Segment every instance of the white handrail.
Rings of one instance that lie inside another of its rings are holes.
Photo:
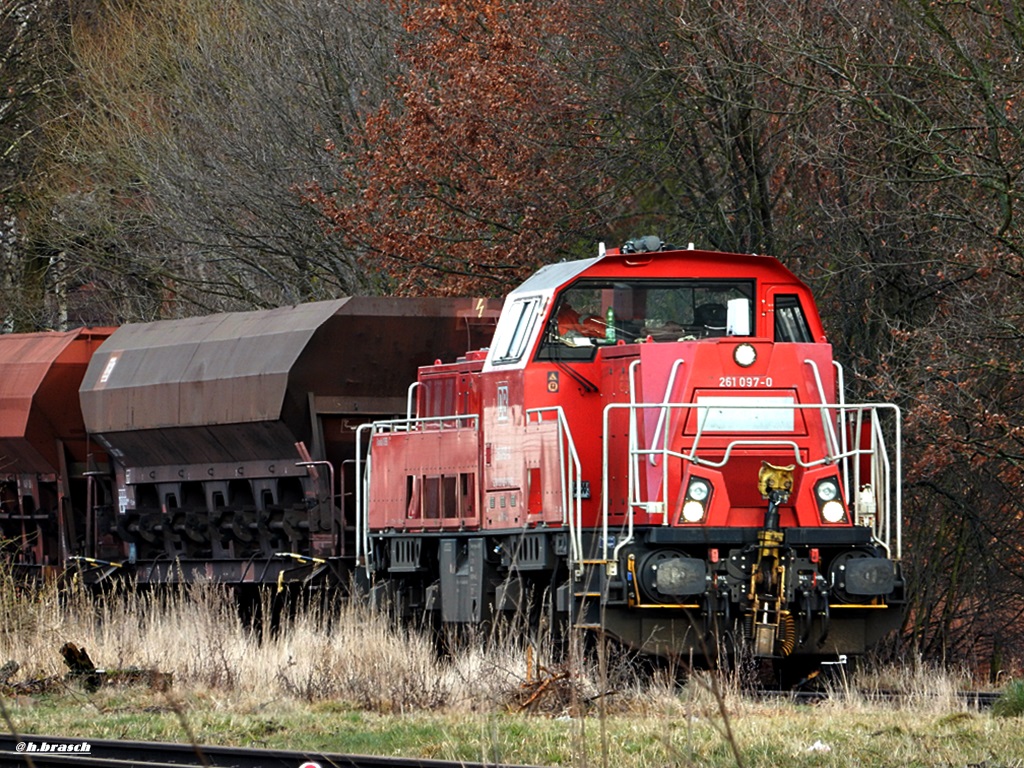
[[[631,409],[629,438],[630,442],[630,464],[628,477],[630,482],[639,482],[639,466],[633,466],[640,460],[638,451],[636,453],[639,430],[636,420],[636,409]],[[636,406],[637,388],[635,378],[640,365],[640,358],[631,361],[629,368],[630,404]],[[635,488],[631,485],[628,491],[631,497],[639,495],[639,488]]]
[[[366,498],[370,480],[369,475],[369,452],[367,456],[365,474],[361,476],[363,433],[367,431],[371,432],[369,443],[372,445],[372,435],[376,431],[373,423],[359,425],[356,432],[356,450],[354,471],[356,480],[355,487],[356,523],[355,534],[356,542],[355,564],[357,568],[362,564],[367,575],[370,576],[370,564],[367,555],[369,551],[369,533],[368,504]]]
[[[707,416],[698,420],[697,432],[690,441],[689,452],[671,450],[667,434],[661,446],[640,447],[636,434],[642,410],[656,409],[662,416],[675,409],[705,409],[710,414],[711,405],[698,403],[637,403],[632,395],[629,403],[616,403],[606,406],[602,416],[603,439],[602,452],[602,557],[608,561],[609,533],[610,418],[613,410],[629,409],[629,434],[627,442],[629,477],[627,481],[629,492],[623,532],[617,541],[611,556],[617,560],[620,551],[634,539],[635,514],[641,506],[650,515],[655,504],[660,504],[664,523],[668,522],[668,472],[662,472],[661,502],[644,499],[639,474],[642,458],[655,456],[672,457],[695,465],[718,469],[728,464],[737,449],[755,447],[792,450],[795,464],[807,468],[839,463],[847,486],[846,498],[851,510],[855,508],[857,491],[861,483],[859,457],[872,455],[870,484],[876,497],[879,522],[875,534],[880,544],[900,558],[902,549],[902,508],[901,413],[897,406],[891,404],[809,403],[743,403],[740,399],[723,407],[741,409],[814,410],[824,414],[831,410],[841,410],[845,416],[855,415],[854,425],[861,424],[865,415],[869,416],[870,446],[862,448],[861,427],[857,425],[852,446],[844,428],[841,444],[831,420],[824,418],[822,454],[808,453],[808,446],[795,440],[775,437],[756,438],[749,435],[716,446],[716,459],[697,455]],[[879,416],[881,411],[891,411],[893,416],[891,451]],[[849,490],[849,471],[855,472],[857,488]]]
[[[413,402],[415,390],[419,387],[423,386],[422,382],[416,381],[410,384],[407,391],[407,398],[406,419],[411,421],[414,417],[414,413]]]
[[[567,524],[569,531],[571,564],[582,560],[582,512],[581,495],[582,489],[577,486],[582,473],[580,460],[571,431],[561,405],[526,410],[527,422],[535,414],[538,418],[537,424],[541,422],[545,413],[552,413],[556,415],[561,491],[563,500],[569,500],[562,508],[563,524]],[[564,451],[568,452],[567,458]]]
[[[828,401],[824,389],[819,370],[816,363],[810,359],[805,359],[804,363],[809,365],[812,370],[821,403],[821,416],[823,427],[827,432],[829,438],[830,448],[836,455],[841,451],[832,421],[828,416],[827,410],[830,407],[825,405]]]
[[[836,374],[838,404],[839,406],[839,423],[845,425],[846,421],[845,398],[845,372],[842,364],[833,359],[832,364]],[[860,486],[850,487],[850,469],[848,460],[844,459],[842,471],[843,476],[846,480],[846,486],[845,491],[848,498],[852,498],[851,493],[856,490]],[[840,438],[841,442],[840,449],[841,453],[845,453],[848,447],[848,440],[847,429],[840,430]]]
[[[629,408],[633,410],[645,407],[642,403],[640,406],[629,404],[610,404],[603,409],[602,420],[602,527],[601,545],[602,558],[605,562],[609,561],[608,555],[609,485],[609,415],[613,409]],[[621,549],[633,541],[634,519],[631,497],[626,516],[627,530],[625,537],[618,539],[611,558],[617,562]],[[638,490],[639,479],[628,478],[628,487],[632,489],[636,481]],[[629,472],[633,473],[635,466],[630,456],[629,467]],[[635,437],[630,435],[629,446],[637,445]]]
[[[674,361],[670,374],[661,406],[662,406],[659,416],[654,435],[651,441],[652,449],[658,442],[665,422],[671,395],[674,388],[675,380],[678,370],[685,361],[681,358]],[[650,454],[649,461],[652,467],[657,465],[657,454]]]

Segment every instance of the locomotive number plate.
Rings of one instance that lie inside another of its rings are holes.
[[[773,387],[773,379],[769,376],[721,376],[719,382],[719,386],[725,388],[746,388],[769,387]]]
[[[754,432],[777,431],[792,431],[794,427],[794,400],[790,397],[698,397],[697,401],[699,417],[704,431],[739,431]]]

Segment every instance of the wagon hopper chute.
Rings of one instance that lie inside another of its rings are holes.
[[[350,553],[352,466],[355,429],[366,420],[405,412],[408,384],[416,378],[416,367],[442,354],[457,355],[488,341],[497,307],[478,299],[395,299],[354,297],[264,311],[242,312],[126,326],[116,331],[93,358],[80,392],[86,428],[112,455],[116,471],[114,503],[97,511],[99,557],[131,565],[139,581],[173,581],[201,576],[241,582],[272,582],[316,574],[339,575]]]

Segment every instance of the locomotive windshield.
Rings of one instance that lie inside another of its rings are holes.
[[[597,345],[651,340],[657,342],[685,340],[724,336],[749,335],[753,326],[752,301],[754,282],[747,280],[685,280],[629,281],[584,279],[573,284],[560,295],[555,304],[540,352],[540,359],[565,358],[567,349],[581,349],[587,358]]]

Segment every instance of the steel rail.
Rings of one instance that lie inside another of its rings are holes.
[[[74,738],[7,733],[0,735],[0,766],[35,766],[39,768],[126,768],[133,765],[142,768],[164,768],[168,766],[202,766],[206,768],[483,768],[513,768],[512,764],[463,762],[418,758],[404,758],[201,745]],[[66,745],[64,749],[86,744],[90,747],[87,752],[52,751],[54,746]]]
[[[847,689],[838,684],[835,688],[823,690],[771,690],[749,691],[744,694],[758,700],[775,700],[788,701],[798,704],[813,704],[826,701],[842,701],[844,697],[855,697],[866,702],[880,702],[890,704],[897,704],[941,698],[944,694],[913,693],[894,691],[860,690],[854,687]],[[970,691],[959,691],[949,695],[967,708],[982,711],[989,710],[1003,694],[996,692]]]

